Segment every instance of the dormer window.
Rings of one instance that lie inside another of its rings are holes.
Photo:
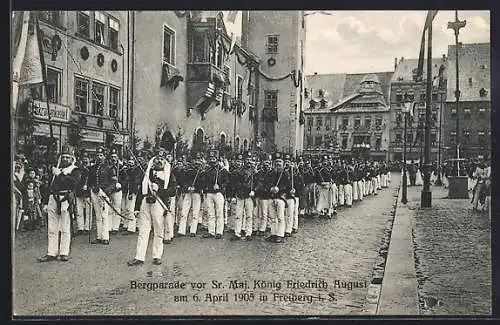
[[[320,104],[320,108],[322,108],[322,109],[326,108],[327,104],[327,101],[325,100],[321,100]]]

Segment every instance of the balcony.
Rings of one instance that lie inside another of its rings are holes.
[[[208,82],[208,81],[212,82],[216,81],[223,84],[226,83],[226,77],[223,70],[210,63],[187,63],[187,81],[204,82]]]

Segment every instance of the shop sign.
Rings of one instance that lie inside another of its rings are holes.
[[[50,103],[50,114],[51,120],[56,121],[69,122],[69,108],[55,103]],[[35,100],[31,104],[31,109],[34,116],[41,119],[48,119],[47,102]]]
[[[82,139],[83,141],[92,142],[104,142],[104,133],[100,131],[87,130],[83,130],[81,131]]]

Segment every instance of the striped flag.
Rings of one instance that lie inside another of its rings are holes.
[[[30,17],[29,19],[28,32],[25,51],[19,74],[19,80],[18,82],[20,86],[25,85],[33,85],[41,83],[44,81],[43,74],[43,67],[39,41],[38,37],[39,31],[35,17]]]
[[[423,78],[424,52],[425,52],[425,42],[426,38],[425,35],[427,31],[427,30],[431,25],[434,19],[437,14],[438,10],[428,10],[427,15],[424,27],[422,34],[421,44],[420,49],[417,69],[415,77],[416,82],[417,81],[421,81]]]

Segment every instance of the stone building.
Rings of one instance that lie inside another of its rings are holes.
[[[423,161],[425,140],[426,86],[427,59],[423,62],[424,72],[424,80],[421,82],[414,82],[414,73],[418,64],[418,59],[411,59],[401,58],[395,65],[395,71],[391,80],[390,103],[391,110],[390,117],[391,138],[390,141],[390,160],[397,161],[403,161],[404,138],[404,123],[403,104],[407,100],[412,102],[411,106],[414,107],[413,116],[407,116],[406,151],[406,160]],[[431,113],[431,161],[438,161],[441,110],[446,100],[446,73],[447,59],[444,55],[442,58],[436,58],[432,60],[433,87]]]
[[[237,43],[231,49],[232,41],[225,28],[224,19],[215,11],[192,12],[180,11],[137,11],[132,13],[134,22],[134,80],[133,107],[135,126],[140,138],[152,141],[156,138],[163,142],[180,135],[190,148],[201,150],[210,144],[225,148],[229,146],[243,150],[251,147],[254,142],[254,127],[256,88],[256,57],[245,50]]]
[[[447,89],[446,103],[443,112],[443,135],[444,153],[447,158],[456,158],[456,120],[458,115],[459,123],[460,158],[491,157],[491,72],[490,43],[459,44],[459,87],[460,93],[459,108],[457,113],[455,100],[456,80],[456,46],[451,44],[448,48]]]
[[[389,145],[389,129],[387,121],[389,120],[389,86],[392,72],[382,72],[380,73],[354,74],[314,75],[306,77],[307,91],[310,107],[305,111],[306,121],[306,127],[305,138],[306,144],[312,144],[313,148],[307,151],[311,153],[322,149],[338,147],[342,158],[361,157],[377,160],[387,160]]]
[[[258,113],[259,117],[258,134],[263,149],[267,151],[276,150],[293,153],[300,153],[303,148],[304,121],[300,118],[304,100],[304,89],[302,81],[302,73],[304,66],[305,32],[306,34],[304,11],[243,11],[242,28],[242,46],[254,53],[260,58],[260,64],[258,82]]]
[[[48,120],[47,101],[49,106],[53,135],[57,140],[58,147],[67,142],[91,152],[99,145],[112,145],[119,148],[128,141],[130,130],[130,112],[127,105],[128,85],[126,76],[129,55],[127,43],[128,39],[129,15],[124,11],[31,11],[31,17],[38,16],[44,60],[46,65],[48,101],[44,86],[20,89],[17,113],[26,105],[34,126],[34,133],[30,136],[34,143],[33,152],[45,151],[50,141],[50,132]],[[26,142],[26,134],[17,133],[21,144]],[[16,116],[21,121],[28,116]]]

